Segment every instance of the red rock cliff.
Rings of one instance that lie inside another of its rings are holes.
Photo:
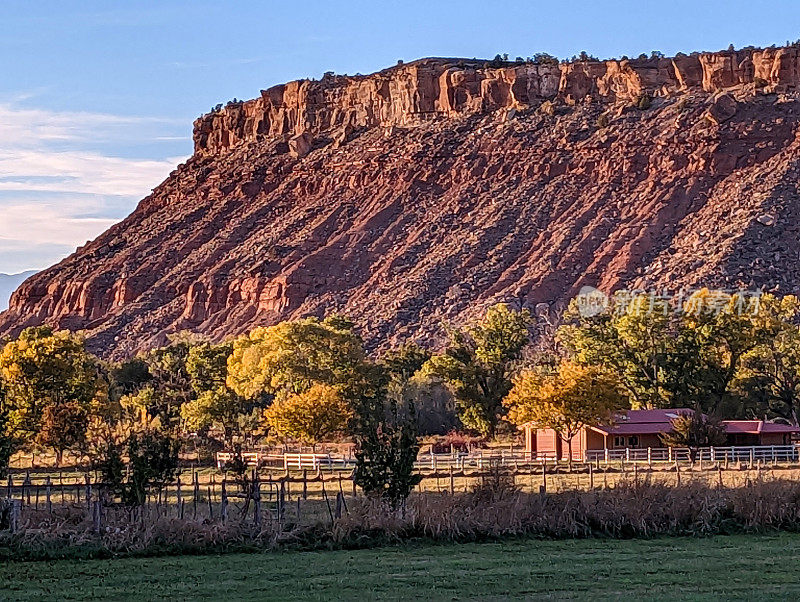
[[[609,102],[630,101],[645,93],[656,97],[694,89],[715,92],[738,85],[758,84],[768,92],[794,90],[800,82],[800,48],[791,47],[699,54],[669,58],[575,62],[556,64],[537,64],[525,63],[499,68],[481,68],[482,63],[463,60],[425,59],[367,76],[327,76],[320,81],[300,80],[263,90],[259,98],[232,104],[199,118],[194,125],[195,152],[216,154],[241,143],[277,137],[289,137],[306,133],[314,136],[344,128],[414,125],[437,116],[451,117],[507,109],[522,109],[545,100],[562,98],[569,102],[581,101],[589,97]]]
[[[441,339],[441,321],[466,321],[492,302],[505,301],[532,308],[555,308],[586,284],[603,288],[642,286],[673,289],[699,285],[797,290],[800,280],[800,205],[799,70],[798,47],[714,53],[646,60],[510,65],[494,69],[459,59],[426,59],[371,75],[293,82],[264,91],[259,98],[215,111],[195,122],[196,154],[153,191],[127,218],[55,266],[26,281],[12,297],[10,310],[0,315],[0,336],[40,323],[86,331],[94,351],[116,358],[165,341],[167,334],[188,328],[219,339],[279,320],[336,310],[356,318],[373,348],[411,337],[435,343]]]

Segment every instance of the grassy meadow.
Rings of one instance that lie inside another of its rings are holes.
[[[582,540],[548,541],[520,539],[497,543],[431,545],[411,545],[355,551],[298,552],[146,558],[89,561],[9,562],[0,567],[0,600],[86,600],[227,599],[256,600],[461,600],[484,599],[647,599],[670,600],[714,599],[737,600],[783,600],[800,598],[800,534],[781,534],[638,540]]]

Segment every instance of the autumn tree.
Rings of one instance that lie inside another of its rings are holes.
[[[465,329],[449,329],[449,345],[442,354],[433,356],[425,365],[425,372],[440,378],[454,396],[460,420],[466,427],[474,429],[489,437],[494,437],[497,427],[506,412],[502,402],[512,387],[511,377],[514,364],[520,357],[523,349],[529,341],[529,328],[533,319],[527,310],[515,311],[503,303],[490,308],[482,320]]]
[[[712,291],[702,289],[689,297],[684,304],[680,315],[682,326],[676,340],[676,348],[670,359],[670,386],[672,398],[672,407],[694,407],[699,403],[702,410],[713,414],[722,413],[735,414],[742,401],[736,396],[734,381],[741,368],[744,357],[759,345],[767,334],[764,322],[758,316],[758,307],[751,307],[752,301],[745,293],[728,294],[722,291]]]
[[[330,436],[344,431],[353,414],[352,410],[337,388],[323,384],[316,384],[302,393],[290,393],[274,401],[264,412],[264,418],[271,431],[279,437],[303,441],[313,446]]]
[[[361,339],[355,331],[353,323],[339,316],[331,316],[321,320],[315,317],[283,322],[267,328],[259,328],[235,340],[228,364],[227,384],[237,394],[252,399],[265,393],[270,395],[303,393],[318,383],[337,387],[346,400],[355,399],[364,394],[373,394],[380,379],[375,365],[366,356]]]
[[[515,380],[513,388],[504,400],[509,419],[518,426],[530,422],[537,429],[552,429],[568,446],[570,463],[572,459],[572,439],[586,426],[609,422],[615,410],[622,409],[627,403],[620,391],[619,381],[612,373],[596,367],[584,366],[565,360],[558,367],[556,372],[550,373],[534,370],[523,371]]]
[[[682,413],[671,421],[672,432],[662,434],[660,437],[663,444],[668,447],[685,447],[689,448],[690,462],[695,462],[699,448],[724,445],[727,437],[725,426],[717,419],[703,414],[701,410],[697,409],[692,411]]]
[[[571,306],[564,326],[559,329],[558,336],[574,361],[586,365],[605,367],[614,372],[630,398],[633,408],[692,407],[700,400],[704,411],[737,411],[741,404],[735,393],[734,382],[745,356],[757,346],[765,334],[763,326],[750,306],[751,302],[743,293],[732,294],[702,289],[684,299],[674,302],[646,294],[632,296],[623,292],[613,296],[604,311],[583,313],[577,299]]]
[[[11,457],[15,451],[16,443],[11,433],[8,416],[8,407],[6,401],[6,393],[1,379],[0,381],[0,478],[5,478]]]
[[[658,301],[656,305],[649,295],[637,295],[631,298],[626,294],[620,293],[610,298],[608,307],[598,312],[584,312],[580,302],[581,298],[573,301],[565,314],[565,322],[559,329],[557,335],[573,360],[583,365],[607,367],[615,373],[628,395],[634,409],[648,409],[668,406],[671,400],[668,373],[670,356],[674,351],[676,338],[680,325],[671,308]]]
[[[53,449],[56,457],[56,466],[61,467],[63,460],[64,452],[83,448],[86,443],[86,438],[89,420],[89,415],[86,407],[78,402],[73,401],[54,405],[47,405],[43,412],[41,427],[35,438],[36,443],[44,447]]]
[[[32,443],[41,429],[47,408],[53,408],[51,416],[59,414],[56,408],[67,404],[88,411],[91,403],[103,386],[95,359],[86,352],[83,339],[66,331],[54,332],[48,326],[25,329],[17,339],[6,344],[0,353],[0,374],[5,392],[8,426],[11,436],[19,441]]]

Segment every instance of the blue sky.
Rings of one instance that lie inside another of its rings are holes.
[[[284,81],[304,77],[319,77],[329,69],[338,73],[365,73],[424,56],[492,57],[497,53],[526,56],[543,51],[565,58],[584,50],[604,58],[659,50],[665,53],[770,44],[800,38],[800,1],[674,1],[668,3],[603,1],[495,2],[463,0],[456,2],[274,2],[226,1],[93,2],[1,0],[0,10],[0,272],[10,273],[49,266],[123,217],[191,151],[191,121],[220,101],[257,96],[259,90]]]

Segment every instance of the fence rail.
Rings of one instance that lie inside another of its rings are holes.
[[[747,462],[752,463],[757,461],[800,462],[800,445],[784,445],[782,446],[735,446],[698,448],[694,454],[694,461],[725,462]],[[588,450],[583,460],[589,462],[644,462],[649,464],[657,462],[691,462],[693,456],[688,448],[626,448],[622,449]]]
[[[480,469],[490,466],[527,466],[533,464],[564,462],[566,458],[558,458],[554,452],[529,453],[519,449],[493,449],[466,452],[436,453],[420,453],[415,464],[417,470],[457,469],[474,468]],[[800,445],[784,445],[780,446],[735,446],[698,448],[694,453],[694,461],[725,462],[800,462]],[[257,452],[242,452],[243,459],[250,465],[278,467],[287,470],[352,470],[356,461],[350,456],[339,454],[304,454],[300,453],[268,454]],[[572,460],[576,462],[608,463],[612,462],[647,463],[690,463],[693,455],[688,448],[624,448],[620,449],[588,450],[584,453],[574,452]],[[235,457],[232,453],[219,452],[217,456],[217,465],[221,469]]]

